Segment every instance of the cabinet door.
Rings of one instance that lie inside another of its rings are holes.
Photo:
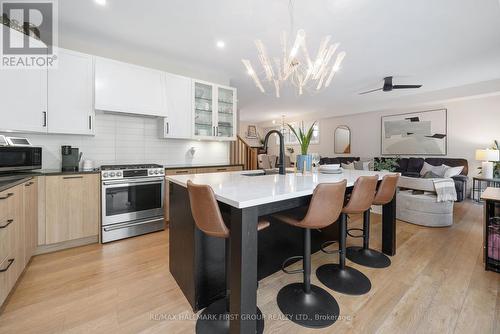
[[[0,76],[0,93],[1,113],[0,130],[34,132],[46,132],[47,118],[47,69],[2,69]],[[12,40],[22,40],[24,35],[14,30],[8,28],[0,24],[0,33],[3,33],[5,29],[9,30]]]
[[[134,65],[120,62],[104,58],[95,57],[95,109],[127,113],[157,116],[167,116],[164,72]]]
[[[229,87],[217,86],[217,136],[221,139],[236,140],[236,131],[235,133],[236,125],[236,89]]]
[[[36,178],[24,183],[24,225],[25,229],[24,233],[25,239],[25,263],[28,263],[30,259],[34,253],[36,249],[38,237],[37,233],[38,215],[38,183]]]
[[[192,80],[189,78],[171,74],[169,73],[165,73],[166,94],[167,112],[167,116],[164,121],[164,138],[179,138],[186,139],[192,137]]]
[[[88,175],[46,176],[46,243],[50,244],[93,236],[98,235],[99,223],[99,176],[94,174]]]
[[[58,64],[57,68],[49,69],[48,74],[48,133],[75,134],[93,134],[94,111],[93,106],[93,88],[94,84],[93,71],[93,60],[92,56],[64,49],[58,49]]]
[[[215,103],[214,102],[215,89],[213,85],[208,83],[197,81],[193,81],[194,105],[193,107],[194,111],[194,129],[193,133],[194,137],[202,139],[215,139],[215,125],[214,121],[215,117],[213,112]]]

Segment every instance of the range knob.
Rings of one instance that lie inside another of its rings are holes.
[[[116,176],[119,177],[123,176],[122,175],[122,172],[118,171],[117,173],[116,171]]]
[[[115,175],[115,172],[110,172],[109,176],[110,174],[110,177],[115,177],[116,173]]]
[[[106,171],[104,174],[103,172],[103,177],[106,178],[108,177],[108,173]]]
[[[154,173],[154,171],[153,170],[149,170],[148,174],[151,175],[155,174]]]
[[[154,173],[156,175],[158,175],[159,171],[157,170],[155,170]]]
[[[162,169],[160,169],[159,172],[159,174],[164,174],[164,170]]]

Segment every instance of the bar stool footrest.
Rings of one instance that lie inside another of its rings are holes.
[[[286,273],[287,274],[292,274],[303,273],[304,271],[303,269],[289,270],[285,269],[288,265],[288,263],[294,260],[298,260],[303,259],[303,256],[293,256],[284,260],[282,264],[282,271]]]
[[[365,237],[364,230],[360,228],[349,228],[351,229],[347,229],[347,233],[350,237],[357,238],[363,238]],[[358,235],[354,234],[351,234],[351,231],[357,231],[362,233]]]
[[[332,251],[326,250],[326,247],[330,246],[336,243],[338,243],[338,241],[329,240],[331,241],[327,241],[322,244],[321,243],[320,249],[323,253],[330,254],[335,254],[340,253],[340,250],[334,250]]]

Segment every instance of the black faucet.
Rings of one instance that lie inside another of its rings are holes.
[[[270,130],[266,135],[264,141],[264,148],[267,152],[269,136],[274,133],[275,133],[279,136],[280,142],[279,164],[279,174],[284,175],[285,175],[285,158],[284,139],[283,135],[280,131],[276,130]]]

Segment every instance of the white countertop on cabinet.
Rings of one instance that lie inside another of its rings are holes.
[[[331,183],[340,181],[346,178],[348,187],[353,186],[358,177],[363,176],[378,175],[381,180],[384,175],[392,173],[355,170],[343,170],[343,174],[323,174],[318,172],[302,174],[300,173],[291,173],[284,175],[274,174],[270,175],[248,176],[244,174],[255,174],[263,171],[256,170],[254,171],[245,171],[202,174],[177,175],[167,176],[166,180],[187,188],[187,181],[190,180],[195,183],[210,185],[214,191],[217,200],[237,208],[245,208],[299,197],[311,195],[316,187],[319,183]]]

